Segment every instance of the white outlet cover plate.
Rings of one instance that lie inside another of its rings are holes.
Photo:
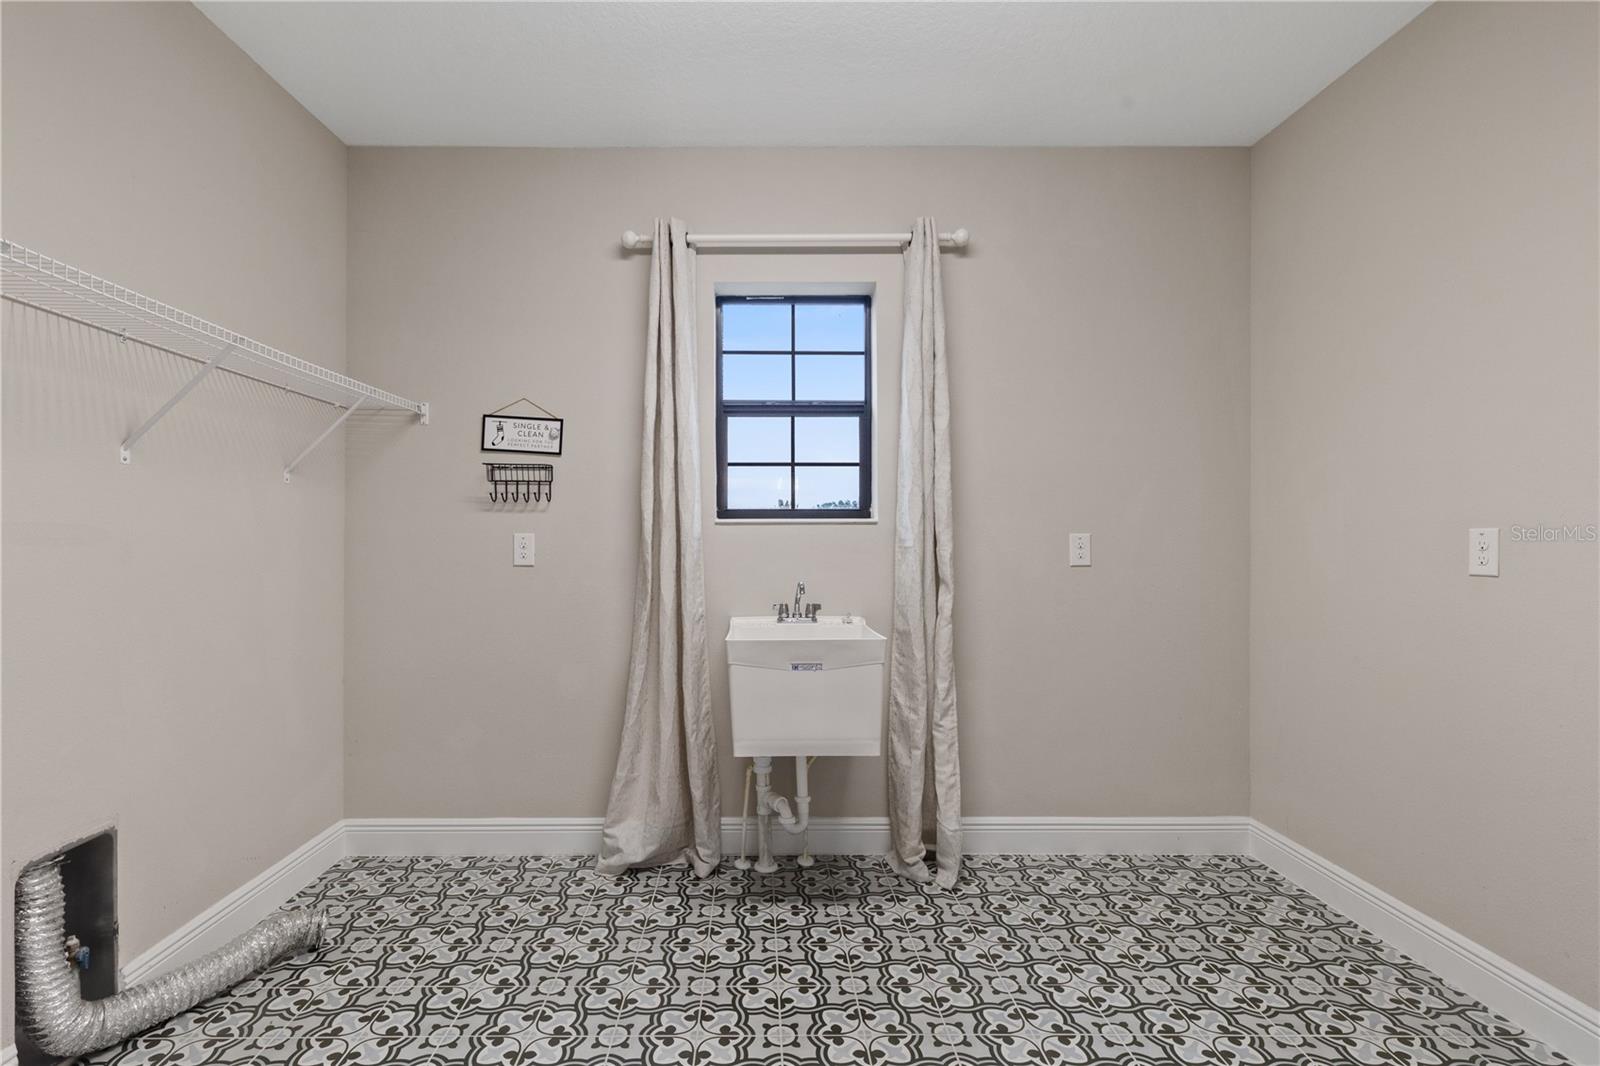
[[[535,539],[533,533],[514,533],[513,566],[535,566]]]
[[[1469,549],[1468,572],[1469,576],[1499,576],[1498,527],[1493,527],[1469,529]]]
[[[1070,533],[1069,538],[1069,567],[1086,567],[1091,565],[1091,545],[1092,533]]]

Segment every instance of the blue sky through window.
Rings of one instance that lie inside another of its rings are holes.
[[[730,509],[745,510],[772,509],[789,506],[790,484],[790,468],[786,466],[762,466],[758,467],[729,467],[727,471],[727,505]]]
[[[795,350],[800,351],[865,352],[865,306],[860,303],[803,303],[795,306]]]
[[[725,355],[723,361],[723,397],[730,400],[789,400],[791,387],[790,355],[785,353],[773,355]]]
[[[797,419],[795,427],[795,462],[857,462],[859,457],[860,423],[857,417],[809,417]]]
[[[795,506],[800,509],[852,509],[856,507],[860,481],[858,467],[801,467],[796,468],[796,493]]]
[[[729,417],[727,421],[727,457],[730,462],[738,463],[759,462],[778,462],[787,463],[791,460],[790,447],[790,417]]]
[[[721,509],[727,511],[862,511],[864,498],[861,440],[864,422],[870,418],[868,387],[869,303],[863,299],[747,299],[731,297],[719,301],[719,343],[721,443]],[[818,409],[817,404],[839,404],[843,410]]]
[[[811,400],[864,401],[865,373],[865,355],[803,355],[796,355],[796,400]]]
[[[730,416],[727,421],[727,460],[732,463],[786,463],[792,460],[801,463],[834,462],[854,463],[859,461],[860,422],[857,417],[761,417]],[[794,424],[794,455],[790,453],[791,420]]]
[[[789,351],[791,347],[791,313],[789,304],[778,302],[768,303],[755,302],[723,305],[722,311],[722,342],[724,351]]]

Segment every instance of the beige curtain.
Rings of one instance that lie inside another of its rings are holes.
[[[924,812],[931,809],[936,831],[937,882],[947,888],[955,883],[961,860],[960,780],[953,647],[953,547],[948,375],[938,236],[933,218],[918,219],[904,257],[904,310],[887,768],[891,835],[890,865],[910,878],[924,882],[931,877],[925,861]]]
[[[650,275],[641,474],[641,533],[636,581],[632,650],[622,735],[597,865],[601,873],[619,874],[632,867],[686,861],[703,877],[720,862],[720,797],[715,733],[711,722],[701,527],[695,312],[695,260],[684,222],[656,220]]]

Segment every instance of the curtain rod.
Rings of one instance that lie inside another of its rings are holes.
[[[911,242],[911,232],[882,233],[806,234],[713,234],[691,233],[686,237],[689,244],[697,248],[754,249],[810,248],[846,248],[853,249],[902,248]],[[622,236],[622,247],[627,250],[643,250],[651,247],[654,238],[627,229]],[[967,247],[970,237],[968,230],[961,228],[949,233],[939,233],[939,244],[959,249]]]

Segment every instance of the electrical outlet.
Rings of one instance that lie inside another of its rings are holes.
[[[1469,551],[1468,572],[1469,576],[1482,576],[1499,577],[1498,527],[1474,528],[1469,530]]]
[[[1092,533],[1069,533],[1069,567],[1087,567],[1091,565],[1091,543]]]
[[[515,533],[514,537],[513,566],[535,566],[535,539],[533,533]]]

